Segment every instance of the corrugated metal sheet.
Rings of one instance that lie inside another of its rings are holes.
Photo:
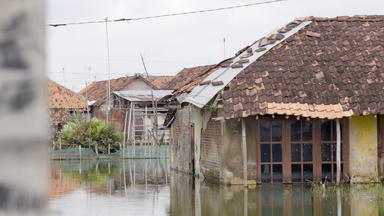
[[[276,43],[263,46],[265,50],[261,52],[254,52],[252,56],[248,57],[249,61],[248,63],[242,63],[243,67],[236,68],[232,68],[231,66],[224,68],[219,68],[214,72],[207,77],[203,82],[208,82],[211,84],[205,85],[199,85],[194,88],[188,95],[183,102],[188,102],[200,108],[204,107],[216,94],[226,86],[229,82],[249,65],[255,61],[267,52],[272,48],[294,34],[302,28],[306,26],[312,22],[310,21],[305,21],[300,24],[288,32],[284,33],[284,38]],[[242,53],[237,57],[236,57],[231,65],[237,64],[237,62],[241,59]],[[253,50],[257,50],[259,47],[259,42],[254,43],[251,47]],[[273,34],[278,34],[277,30],[272,32],[269,36]],[[216,85],[214,84],[222,82],[222,84]],[[246,49],[243,53],[247,53]]]
[[[118,96],[123,98],[129,101],[136,102],[147,102],[152,101],[152,92],[155,101],[159,101],[162,98],[168,95],[171,95],[173,91],[173,90],[126,90],[124,91],[114,91],[113,93]]]

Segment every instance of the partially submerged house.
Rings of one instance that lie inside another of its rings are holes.
[[[342,181],[358,182],[377,181],[383,175],[384,109],[384,16],[355,16],[353,17],[321,18],[308,17],[296,20],[268,35],[239,51],[235,56],[212,67],[173,93],[173,102],[178,101],[177,111],[167,118],[172,133],[171,158],[172,168],[226,184],[280,183],[323,181],[336,181],[337,160],[340,162],[341,177]]]
[[[131,142],[142,142],[144,138],[148,137],[147,133],[150,127],[153,128],[156,115],[158,124],[162,127],[167,111],[164,107],[164,103],[158,102],[162,98],[173,91],[171,90],[166,90],[171,77],[165,76],[151,76],[146,78],[138,74],[133,76],[114,79],[110,80],[110,109],[108,113],[108,120],[114,123],[119,131],[128,131]],[[91,109],[92,116],[101,120],[106,120],[107,116],[108,98],[107,90],[108,86],[108,80],[92,82],[88,87],[80,91],[80,94],[87,98]],[[158,137],[163,138],[163,142],[168,142],[169,130],[166,128],[158,127]]]
[[[48,82],[48,105],[50,116],[50,123],[52,131],[51,134],[61,129],[64,124],[72,119],[74,112],[78,111],[82,112],[86,111],[86,103],[85,98],[69,89],[49,79],[48,78],[47,84]]]

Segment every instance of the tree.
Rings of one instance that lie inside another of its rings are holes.
[[[113,152],[117,151],[121,142],[123,138],[122,134],[116,132],[115,126],[111,123],[106,123],[102,121],[94,119],[89,120],[85,119],[81,113],[76,113],[74,120],[67,123],[60,132],[60,136],[62,140],[64,148],[77,148],[79,145],[83,148],[89,148],[93,150],[97,153],[108,153],[108,145],[110,145],[110,151]]]

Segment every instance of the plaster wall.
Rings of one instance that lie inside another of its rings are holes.
[[[378,181],[378,152],[377,129],[377,118],[371,115],[366,116],[355,116],[349,119],[349,126],[350,158],[350,164],[349,171],[352,183],[367,182],[374,182]]]
[[[126,86],[123,90],[149,90],[153,88],[146,83],[138,78],[134,80],[129,83],[130,84]]]
[[[243,184],[243,174],[242,170],[243,164],[242,151],[241,140],[242,142],[241,133],[241,122],[235,119],[231,119],[224,122],[223,138],[223,143],[221,156],[222,160],[221,162],[222,170],[222,174],[221,181],[225,184]]]
[[[175,120],[172,126],[172,130],[171,153],[171,168],[175,169],[182,172],[191,173],[190,167],[191,155],[191,131],[190,127],[191,117],[190,107],[186,106],[177,110]]]

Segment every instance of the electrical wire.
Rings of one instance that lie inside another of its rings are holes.
[[[206,9],[194,11],[184,12],[175,13],[158,15],[140,17],[132,18],[125,18],[106,20],[84,21],[80,22],[58,23],[54,24],[50,24],[47,26],[54,27],[59,27],[73,25],[94,24],[98,24],[108,22],[121,22],[136,21],[152,19],[168,17],[184,15],[202,13],[212,12],[240,8],[253,6],[267,4],[278,2],[287,1],[285,0],[270,0],[268,1],[258,2],[254,3],[224,7],[210,9]]]

